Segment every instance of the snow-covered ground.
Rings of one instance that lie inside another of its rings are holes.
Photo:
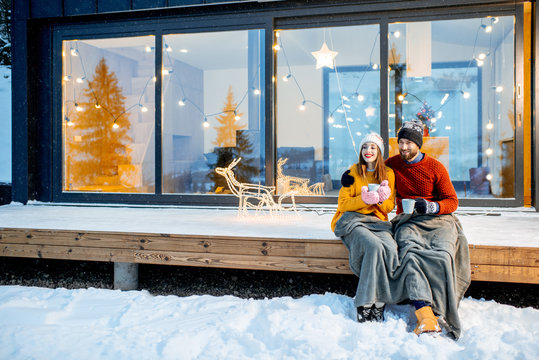
[[[388,306],[384,323],[356,323],[352,297],[330,293],[306,296],[297,300],[289,297],[260,300],[206,296],[153,296],[145,291],[125,292],[93,288],[76,290],[36,288],[15,286],[0,286],[0,359],[285,359],[539,359],[539,310],[531,308],[521,309],[489,301],[467,298],[462,301],[459,311],[463,328],[462,336],[457,342],[442,336],[423,335],[419,337],[412,333],[415,317],[410,306]],[[298,215],[274,218],[250,216],[246,218],[238,217],[234,210],[167,207],[80,206],[59,206],[37,203],[24,206],[14,203],[0,207],[0,227],[146,232],[151,233],[210,234],[238,236],[293,237],[319,239],[335,238],[329,227],[332,214],[330,206],[321,212],[302,212]],[[472,211],[460,209],[459,216],[470,243],[537,247],[539,243],[539,213],[525,209],[502,211],[480,209]]]
[[[11,70],[4,66],[0,66],[0,147],[0,183],[11,183],[12,174],[11,173]]]
[[[15,286],[0,286],[0,359],[290,359],[539,359],[539,310],[529,308],[521,309],[488,301],[467,298],[462,301],[459,312],[462,320],[463,332],[461,338],[456,342],[443,336],[417,335],[412,333],[414,319],[409,306],[391,306],[386,310],[384,323],[356,323],[352,298],[330,293],[294,299],[288,297],[260,300],[231,297],[193,296],[181,298],[176,296],[154,296],[144,291],[125,292],[92,288],[76,290],[36,288]]]

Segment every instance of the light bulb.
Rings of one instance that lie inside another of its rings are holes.
[[[72,126],[74,126],[74,122],[68,120],[67,125],[71,127]]]
[[[167,45],[169,44],[165,44],[165,49],[167,52],[171,52],[172,50],[173,49],[169,46]]]
[[[470,98],[470,93],[468,92],[462,92],[463,98],[466,99]]]
[[[489,122],[490,123],[487,123],[486,127],[488,130],[492,130],[493,128],[493,123]]]
[[[334,120],[333,116],[329,116],[328,118],[328,122],[329,124],[333,124],[335,120]]]
[[[64,81],[69,81],[71,77],[69,75],[65,75],[63,78]]]
[[[83,79],[79,77],[76,79],[76,82],[80,84],[81,83],[83,83]]]
[[[119,127],[120,126],[116,123],[113,123],[112,127],[114,128],[112,129],[118,129]]]
[[[397,38],[399,38],[401,34],[400,31],[396,31],[392,34]]]
[[[496,92],[499,93],[503,92],[503,86],[499,85],[501,86],[496,86]]]
[[[95,103],[95,108],[99,109],[100,107],[101,109],[101,105],[99,103]]]
[[[492,31],[492,27],[493,26],[489,25],[485,27],[485,31],[486,33],[490,33]]]
[[[373,70],[377,70],[378,68],[378,64],[373,64],[372,67]]]
[[[185,106],[185,102],[184,99],[180,99],[178,102],[178,105],[181,106]]]
[[[143,112],[147,112],[148,110],[148,108],[143,105],[141,105],[141,111]]]
[[[477,66],[481,67],[484,63],[484,61],[479,59],[476,59]]]
[[[254,95],[260,95],[261,93],[262,92],[258,89],[254,89],[253,92]]]
[[[478,59],[483,60],[486,58],[486,54],[485,53],[481,53],[478,55]]]
[[[162,71],[162,75],[169,75],[169,70],[167,69],[163,69]]]
[[[242,118],[240,116],[236,114],[234,118],[237,122],[238,121]]]
[[[304,111],[305,111],[306,107],[305,105],[305,101],[299,106],[299,110]]]
[[[275,32],[275,37],[278,37],[276,38],[280,37],[280,32],[278,31]]]
[[[288,82],[288,81],[291,76],[291,74],[288,74],[284,76],[283,75],[282,79],[284,82]]]
[[[486,179],[489,181],[491,181],[493,177],[492,174],[491,175],[490,173],[486,175]]]
[[[404,100],[405,96],[403,94],[399,94],[398,96],[398,100],[401,102]]]
[[[485,150],[485,154],[488,156],[492,155],[493,154],[493,150],[492,148],[488,148]]]
[[[363,95],[359,94],[357,96],[357,100],[360,102],[364,101],[364,99],[365,99]]]
[[[153,82],[156,82],[157,81],[157,77],[155,76],[152,77]]]
[[[205,128],[209,128],[210,125],[208,121],[207,120],[206,118],[203,123],[203,127]]]
[[[446,102],[449,96],[449,93],[445,93],[443,98],[442,99],[440,103],[442,105]]]
[[[273,48],[274,48],[275,51],[279,51],[281,49],[279,44],[275,44]]]
[[[78,51],[75,49],[71,49],[70,52],[71,56],[78,56]]]
[[[84,108],[76,103],[75,104],[76,111],[80,112],[84,110]]]
[[[150,46],[146,46],[145,49],[146,52],[150,53],[152,50]]]

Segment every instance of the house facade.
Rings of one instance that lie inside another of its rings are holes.
[[[266,1],[136,0],[30,0],[13,2],[12,15],[13,140],[12,201],[23,202],[151,204],[199,205],[236,205],[235,188],[245,183],[265,186],[277,197],[293,193],[297,202],[308,204],[336,204],[342,173],[358,160],[358,144],[364,135],[377,131],[385,139],[385,157],[397,154],[396,133],[403,123],[416,118],[424,122],[424,152],[445,163],[462,206],[537,208],[538,155],[536,121],[536,6],[531,1]],[[217,167],[230,170],[229,179],[215,171]]]

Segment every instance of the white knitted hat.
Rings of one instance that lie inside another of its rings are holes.
[[[379,134],[375,133],[370,133],[365,136],[361,141],[359,145],[359,151],[361,154],[362,145],[368,142],[371,142],[375,144],[379,147],[381,154],[382,158],[384,154],[384,145],[382,137]]]

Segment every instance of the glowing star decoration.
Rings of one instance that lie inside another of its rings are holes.
[[[375,111],[376,109],[374,107],[370,106],[368,107],[364,110],[367,117],[371,117],[375,115]]]
[[[316,61],[316,69],[319,69],[323,67],[327,67],[331,69],[335,68],[334,67],[334,60],[338,53],[339,52],[332,51],[328,48],[326,43],[324,42],[320,50],[319,51],[311,52],[311,54],[315,57]]]
[[[269,214],[270,216],[283,214],[285,212],[293,212],[297,214],[295,199],[296,193],[291,191],[280,195],[276,203],[273,196],[275,190],[275,186],[266,186],[258,184],[242,183],[236,180],[235,175],[232,169],[241,161],[241,158],[236,158],[226,168],[218,167],[214,170],[225,178],[230,190],[235,196],[239,198],[238,213],[239,216],[248,216],[248,210],[254,210],[256,215],[261,214],[264,212]],[[282,203],[285,198],[289,198],[292,204],[285,206]]]
[[[288,158],[279,158],[277,168],[277,189],[280,194],[292,193],[295,195],[308,196],[325,195],[324,186],[323,182],[316,183],[309,186],[309,179],[305,178],[291,176],[285,175],[282,168],[284,164],[288,161]]]

